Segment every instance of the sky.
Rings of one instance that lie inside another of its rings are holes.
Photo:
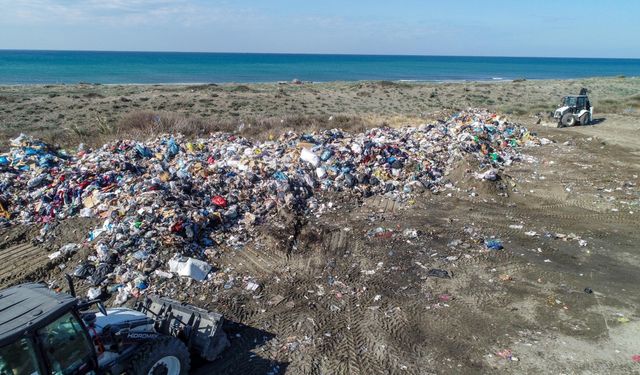
[[[0,0],[0,49],[232,52],[376,54],[506,56],[601,57],[640,58],[640,0],[583,0],[573,1],[529,0],[453,0],[449,1],[409,0],[321,0],[237,0],[233,1],[177,0]]]

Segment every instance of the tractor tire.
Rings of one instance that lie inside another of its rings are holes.
[[[133,357],[126,373],[132,375],[188,375],[190,368],[190,355],[188,349],[183,342],[176,338],[172,337],[168,337],[141,345],[137,353]]]
[[[581,116],[580,116],[579,120],[581,125],[588,125],[590,122],[590,114],[588,113],[586,113]]]
[[[562,125],[567,126],[574,126],[576,122],[576,119],[573,113],[566,113],[562,116],[561,121]]]

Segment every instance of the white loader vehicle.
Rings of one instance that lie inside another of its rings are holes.
[[[579,95],[573,96],[567,96],[563,97],[562,104],[554,111],[554,117],[557,121],[559,127],[573,126],[577,124],[583,125],[587,125],[591,123],[593,116],[593,107],[591,104],[587,95],[587,89],[582,88]]]

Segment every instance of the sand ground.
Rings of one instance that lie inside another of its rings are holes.
[[[72,87],[80,92],[49,97],[70,87],[0,87],[0,97],[23,97],[22,101],[3,101],[0,127],[6,136],[23,130],[55,138],[57,133],[71,135],[52,119],[60,117],[89,121],[99,108],[112,117],[124,116],[134,102],[166,103],[162,110],[198,115],[195,109],[223,112],[213,122],[262,116],[294,116],[299,109],[290,109],[274,96],[283,88],[293,106],[313,107],[306,116],[343,115],[392,122],[424,121],[436,111],[453,110],[471,104],[506,111],[553,144],[523,150],[525,161],[506,168],[501,184],[476,181],[466,171],[464,163],[449,173],[456,186],[442,194],[423,194],[406,204],[378,197],[358,202],[332,197],[337,209],[318,218],[310,218],[300,233],[298,250],[289,254],[281,249],[279,237],[290,227],[266,227],[261,238],[241,251],[228,251],[215,261],[218,269],[230,268],[258,279],[263,287],[257,295],[237,287],[214,295],[187,283],[178,295],[182,300],[223,312],[233,323],[227,327],[233,346],[216,363],[196,363],[195,374],[438,374],[442,373],[571,374],[640,374],[640,365],[631,359],[640,352],[640,272],[640,119],[637,104],[639,80],[618,78],[577,81],[550,81],[490,84],[482,83],[430,85],[411,87],[393,83],[346,83],[307,87],[267,85],[248,86],[248,91],[216,86],[189,89],[185,87]],[[14,227],[0,231],[0,278],[4,286],[25,280],[48,280],[62,274],[45,256],[65,242],[80,241],[95,222],[86,218],[60,222],[50,243],[33,244],[38,227]],[[596,109],[595,125],[560,129],[538,113],[553,109],[559,95],[590,86]],[[498,237],[506,244],[503,251],[483,252],[473,238]],[[368,231],[379,226],[395,229],[393,238],[367,237]],[[426,276],[429,268],[444,268],[454,274],[450,280]],[[217,101],[245,100],[237,116]],[[469,98],[483,89],[495,103],[482,105]],[[92,131],[70,137],[68,144],[100,134]],[[524,112],[513,112],[520,101],[530,103]],[[202,96],[211,97],[213,105],[192,99]],[[424,99],[437,89],[439,102]],[[404,229],[417,229],[418,236],[404,236]],[[128,107],[113,109],[115,97]],[[105,97],[87,98],[90,89]],[[499,105],[497,96],[514,98]],[[29,106],[39,106],[34,113],[25,113]],[[105,129],[103,137],[116,136]],[[69,267],[80,258],[67,260]],[[196,103],[187,109],[183,102]],[[72,94],[83,99],[67,99]]]

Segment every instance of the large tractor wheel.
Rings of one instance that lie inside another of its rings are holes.
[[[181,341],[174,337],[170,337],[142,345],[134,356],[128,369],[127,374],[136,375],[188,375],[190,367],[190,358],[188,349]]]
[[[590,114],[588,113],[584,113],[579,119],[581,125],[588,125],[590,122]]]
[[[574,126],[576,122],[575,116],[571,113],[568,112],[564,114],[561,119],[561,122],[563,126]]]

